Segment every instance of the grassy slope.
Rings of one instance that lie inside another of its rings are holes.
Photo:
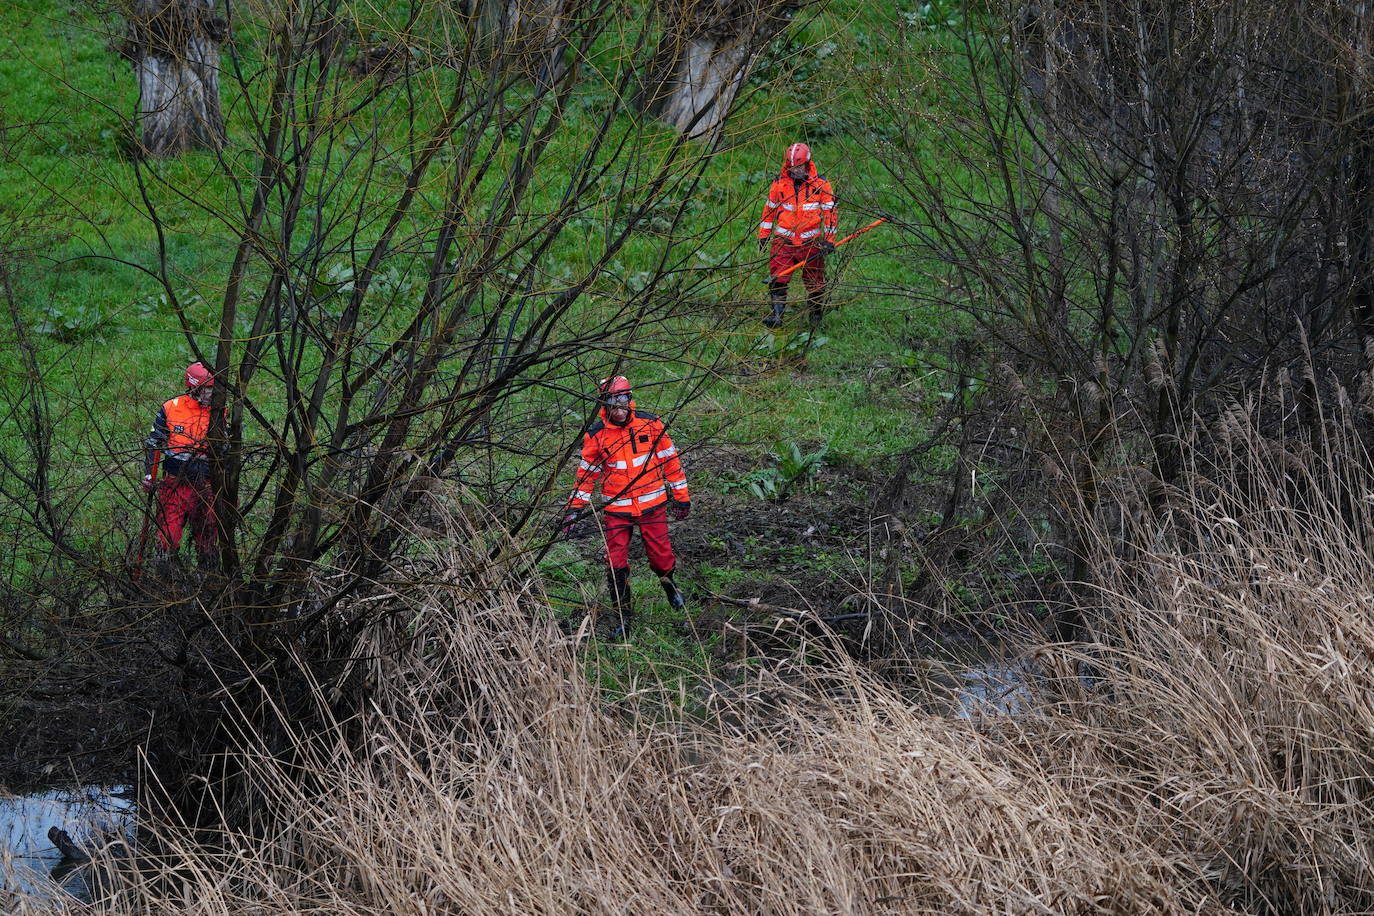
[[[0,163],[0,205],[22,225],[39,226],[40,269],[23,276],[20,289],[31,315],[48,314],[53,329],[43,338],[45,375],[73,411],[96,430],[70,457],[76,475],[93,466],[133,472],[139,442],[153,406],[164,396],[191,355],[152,278],[122,262],[151,265],[156,251],[132,167],[120,154],[122,123],[135,102],[129,66],[113,53],[109,25],[81,6],[38,0],[9,0],[5,7],[9,53],[0,56],[0,107],[8,113],[7,155]],[[726,363],[747,371],[728,372],[676,420],[676,437],[686,445],[722,444],[764,463],[777,443],[827,444],[833,460],[869,464],[908,446],[920,432],[932,397],[901,370],[910,362],[909,341],[925,334],[921,318],[897,298],[862,295],[866,287],[898,288],[922,281],[883,253],[882,229],[862,239],[836,273],[835,311],[805,366],[769,359],[766,350],[786,342],[760,334],[757,309],[745,310],[715,341],[733,355]],[[806,139],[841,196],[842,233],[872,218],[851,205],[857,200],[882,200],[888,191],[886,170],[870,160],[854,128],[877,116],[863,87],[872,49],[897,12],[861,2],[835,2],[790,29],[782,58],[754,79],[723,147],[705,176],[701,225],[732,219],[739,233],[709,240],[702,255],[736,264],[735,288],[762,299],[763,269],[751,243],[759,206],[785,146]],[[168,225],[171,260],[187,293],[202,297],[204,346],[213,330],[210,319],[232,251],[232,237],[194,201],[228,202],[232,187],[206,155],[191,155],[158,166],[163,181],[147,191]],[[96,529],[125,526],[134,501],[122,491],[97,492],[82,523]],[[230,167],[247,172],[254,164],[232,146],[249,129],[244,105],[226,97],[230,120]],[[628,246],[621,266],[628,275],[658,255],[663,241],[650,235]],[[563,251],[548,266],[552,276],[577,268],[579,253]],[[662,401],[672,401],[677,367],[664,366]],[[693,481],[698,491],[716,489],[721,481],[702,476]],[[554,148],[547,168],[556,170],[560,151]],[[799,277],[792,295],[801,300]]]

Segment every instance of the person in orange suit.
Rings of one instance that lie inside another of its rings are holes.
[[[809,316],[813,325],[819,323],[823,310],[825,290],[825,258],[834,249],[837,224],[835,197],[829,181],[818,173],[807,143],[793,143],[786,151],[780,176],[771,184],[758,229],[757,241],[761,251],[770,251],[769,268],[770,313],[762,322],[771,329],[781,325],[787,302],[787,288],[792,274],[800,272],[807,294]],[[779,274],[799,262],[805,265],[779,278]]]
[[[560,525],[561,535],[571,536],[580,518],[586,513],[598,482],[607,501],[604,512],[608,583],[617,618],[610,638],[621,638],[629,634],[633,613],[629,582],[629,546],[633,532],[638,529],[652,570],[657,575],[672,608],[683,609],[685,601],[674,580],[675,558],[668,534],[667,512],[680,522],[690,514],[690,495],[678,452],[662,421],[651,413],[636,410],[629,381],[622,375],[603,380],[598,389],[600,403],[599,418],[585,433],[575,487]]]
[[[208,433],[211,415],[210,403],[214,382],[213,375],[201,362],[189,365],[184,374],[185,393],[165,401],[157,413],[145,444],[143,488],[156,494],[157,558],[164,563],[177,551],[185,530],[189,527],[202,569],[214,569],[218,561],[218,535],[213,493],[209,481]],[[161,479],[155,479],[153,472],[160,459]]]

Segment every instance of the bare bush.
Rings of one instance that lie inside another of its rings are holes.
[[[147,398],[146,424],[164,397],[149,377],[175,378],[182,365],[128,367],[127,373],[69,391],[53,380],[72,355],[38,330],[43,319],[10,292],[2,341],[19,357],[4,364],[0,397],[8,443],[0,453],[3,533],[15,561],[4,593],[4,653],[26,660],[16,683],[51,675],[44,662],[63,665],[63,679],[109,681],[89,647],[96,633],[143,646],[142,674],[177,701],[144,748],[159,777],[187,789],[219,765],[236,692],[271,678],[282,697],[304,690],[296,665],[315,659],[321,683],[336,677],[334,647],[365,629],[396,565],[430,536],[416,531],[432,487],[456,482],[465,502],[482,504],[495,564],[513,532],[544,532],[567,493],[558,478],[596,409],[589,396],[599,377],[629,371],[643,391],[668,386],[654,406],[671,417],[698,390],[721,352],[707,337],[743,279],[727,255],[737,238],[725,207],[696,206],[716,150],[636,115],[630,106],[647,59],[613,49],[651,47],[661,28],[654,8],[622,2],[579,7],[534,43],[553,65],[531,82],[525,64],[492,67],[480,12],[471,5],[424,2],[407,7],[351,8],[314,0],[299,4],[250,3],[234,8],[232,64],[219,71],[233,142],[176,162],[140,156],[131,165],[136,208],[154,242],[116,261],[153,289],[147,323],[217,378],[208,440],[219,553],[205,567],[140,578],[141,560],[124,557],[149,505],[137,484],[142,435],[108,405]],[[139,41],[164,43],[202,27],[166,3]],[[350,68],[346,45],[366,35],[382,52]],[[187,822],[205,813],[203,801],[183,797]],[[25,260],[21,280],[42,267],[42,248]],[[549,537],[533,537],[520,549],[543,550]]]
[[[891,290],[937,312],[967,337],[970,351],[954,371],[977,379],[977,456],[964,447],[961,468],[978,461],[1004,472],[1012,485],[1046,494],[1033,516],[1050,520],[1070,560],[1067,578],[1090,579],[1087,521],[1099,511],[1101,480],[1122,464],[1146,466],[1166,487],[1177,484],[1187,465],[1186,437],[1198,417],[1209,424],[1241,393],[1254,391],[1268,371],[1285,366],[1299,386],[1293,414],[1268,417],[1292,435],[1330,408],[1334,382],[1352,388],[1363,363],[1369,266],[1366,220],[1369,95],[1367,10],[1338,2],[1267,4],[1241,0],[1105,3],[1057,2],[997,5],[993,15],[968,15],[946,45],[929,52],[923,34],[899,32],[873,72],[873,90],[890,113],[894,129],[869,135],[877,160],[887,165],[908,217],[902,252],[934,277],[929,286]],[[871,196],[873,207],[894,206],[885,192]]]

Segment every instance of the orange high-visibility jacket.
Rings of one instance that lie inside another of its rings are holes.
[[[837,219],[834,196],[829,182],[817,173],[814,161],[808,163],[809,177],[800,182],[794,182],[783,169],[780,177],[772,182],[763,210],[757,238],[766,238],[771,234],[795,245],[809,244],[823,233],[824,238],[833,242],[837,231]]]
[[[597,482],[601,482],[603,495],[610,501],[605,510],[612,514],[638,516],[659,508],[670,498],[680,502],[689,501],[689,491],[677,451],[662,422],[653,414],[635,410],[633,400],[629,405],[630,421],[622,428],[607,421],[605,407],[600,412],[600,420],[592,424],[584,438],[574,492],[569,501],[569,509],[580,509],[588,505]]]
[[[164,456],[163,469],[165,473],[176,476],[201,477],[208,473],[207,438],[211,414],[210,407],[201,405],[189,393],[166,401],[156,417],[145,444],[148,451],[145,457],[145,474],[151,469],[154,450],[160,449]]]

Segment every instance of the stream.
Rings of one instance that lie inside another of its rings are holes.
[[[990,662],[969,667],[960,673],[961,681],[958,690],[959,708],[955,715],[965,718],[978,714],[1016,715],[1021,712],[1029,698],[1028,671],[1022,662],[998,663]]]
[[[65,830],[79,846],[87,848],[117,836],[131,841],[134,827],[135,804],[131,788],[124,786],[104,787],[87,786],[75,788],[45,790],[22,796],[0,797],[0,902],[12,895],[52,898],[68,894],[79,900],[90,900],[89,869],[65,860],[48,838],[49,829],[55,826]]]

